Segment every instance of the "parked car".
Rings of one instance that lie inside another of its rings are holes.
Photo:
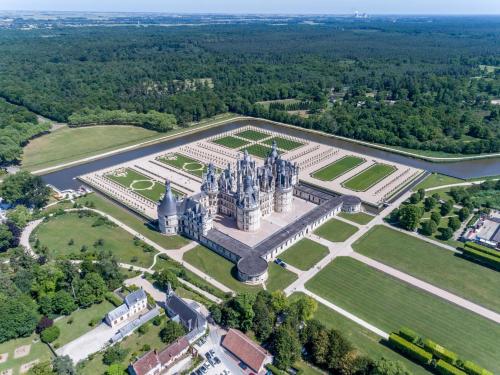
[[[214,356],[213,359],[216,364],[220,364],[221,363],[220,359],[216,356]]]

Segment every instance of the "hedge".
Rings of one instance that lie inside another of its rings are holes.
[[[123,302],[117,295],[112,292],[107,292],[105,295],[106,300],[112,304],[116,307],[117,307],[123,304]]]
[[[429,339],[424,339],[423,344],[425,349],[435,355],[437,358],[442,359],[447,362],[454,365],[459,358],[457,354],[436,343]]]
[[[399,336],[403,337],[406,340],[413,343],[414,343],[421,338],[420,337],[416,332],[411,329],[407,327],[401,327],[399,331]]]
[[[482,245],[478,244],[474,242],[466,242],[465,246],[474,250],[475,250],[491,255],[495,257],[500,258],[500,252]]]
[[[286,372],[279,369],[275,366],[271,364],[268,364],[264,367],[268,370],[274,375],[284,375],[288,374]]]
[[[493,375],[493,373],[481,367],[473,362],[469,361],[465,361],[463,367],[466,373],[470,375]]]
[[[389,344],[394,350],[398,351],[416,361],[421,364],[429,365],[432,360],[432,354],[427,352],[423,349],[406,340],[395,333],[391,333],[389,337]]]
[[[439,359],[436,364],[436,370],[439,374],[446,375],[467,375],[466,373],[452,365],[440,359]]]
[[[497,257],[486,253],[469,248],[468,249],[467,247],[463,249],[463,255],[468,258],[479,261],[497,270],[500,270],[500,258]]]

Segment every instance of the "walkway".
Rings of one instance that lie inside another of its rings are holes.
[[[38,256],[34,251],[31,246],[30,241],[30,237],[33,231],[37,226],[43,222],[43,219],[40,219],[29,222],[23,230],[20,237],[20,241],[19,244],[24,247],[27,251],[29,255],[36,259],[38,258]]]
[[[438,186],[425,189],[426,192],[431,191],[454,187],[467,186],[478,184],[479,184],[486,181],[487,180],[479,180],[475,181],[472,181],[459,183],[443,185]],[[496,179],[491,179],[491,181],[495,181],[499,180],[498,178]]]

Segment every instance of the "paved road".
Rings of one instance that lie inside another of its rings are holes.
[[[472,181],[459,183],[443,185],[435,187],[433,187],[425,189],[426,193],[428,191],[430,191],[438,190],[451,187],[468,186],[476,184],[479,184],[487,180],[478,180],[476,181]],[[496,181],[499,179],[491,179],[491,181]]]

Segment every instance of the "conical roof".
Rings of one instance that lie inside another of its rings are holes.
[[[159,205],[158,210],[158,215],[168,216],[172,216],[177,214],[177,200],[171,190],[170,182],[168,179],[165,184],[166,186],[165,194]]]

